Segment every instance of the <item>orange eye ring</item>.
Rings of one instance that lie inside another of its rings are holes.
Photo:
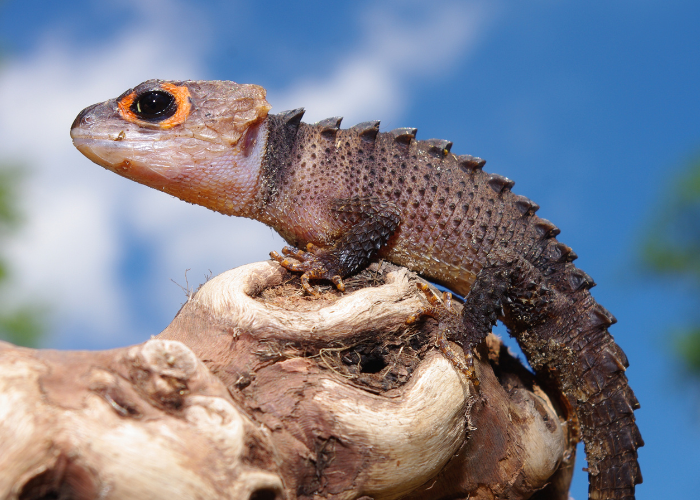
[[[121,99],[118,103],[120,114],[124,120],[143,126],[154,126],[163,129],[168,129],[183,123],[189,115],[192,106],[190,100],[190,96],[189,89],[185,86],[179,86],[167,82],[163,82],[159,85],[161,90],[171,95],[175,101],[176,110],[174,114],[160,122],[140,119],[132,109],[135,100],[144,93],[139,93],[133,92]],[[156,91],[159,89],[153,89],[150,91]]]

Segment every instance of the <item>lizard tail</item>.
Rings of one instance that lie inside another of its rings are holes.
[[[559,250],[566,247],[551,236],[544,240],[543,252],[522,270],[531,292],[539,290],[539,301],[535,300],[535,310],[513,319],[520,296],[515,297],[510,312],[512,328],[535,370],[554,371],[556,380],[577,414],[588,462],[589,484],[589,499],[594,500],[634,500],[635,486],[643,481],[637,460],[637,451],[644,443],[635,421],[634,412],[640,405],[628,383],[625,371],[629,364],[626,356],[607,330],[617,320],[591,296],[589,289],[596,284],[590,277],[571,263],[572,257]],[[517,289],[529,288],[521,282]],[[531,295],[527,303],[533,304]]]
[[[565,393],[575,406],[580,424],[588,462],[589,482],[589,498],[593,500],[613,499],[618,500],[634,500],[635,485],[642,482],[642,475],[637,460],[637,449],[644,444],[633,414],[640,405],[629,385],[625,373],[628,363],[624,353],[606,329],[616,320],[587,293],[578,292],[581,299],[578,303],[580,325],[569,331],[570,338],[562,340],[572,349],[575,360],[567,389]]]
[[[639,408],[639,403],[630,388],[625,373],[628,363],[626,356],[607,330],[616,320],[607,310],[596,302],[588,291],[594,284],[588,275],[571,265],[571,252],[551,252],[552,249],[567,249],[550,235],[539,257],[532,259],[494,252],[488,265],[481,270],[465,302],[464,315],[464,345],[472,346],[478,343],[495,322],[502,308],[504,322],[519,343],[534,370],[558,386],[577,416],[588,462],[590,500],[634,500],[635,485],[643,482],[637,459],[637,449],[644,444],[635,421],[634,410]],[[546,257],[554,254],[559,255],[557,259]],[[540,227],[548,224],[536,221]]]

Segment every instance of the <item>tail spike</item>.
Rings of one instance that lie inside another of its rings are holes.
[[[549,238],[557,236],[560,232],[559,228],[549,221],[545,219],[541,219],[534,225],[537,231],[539,236],[543,238]]]
[[[627,358],[625,354],[622,350],[618,345],[613,343],[608,347],[613,351],[614,355],[618,358],[624,367],[625,368],[629,368],[629,363]],[[633,397],[629,399],[633,402],[637,399]],[[638,406],[638,401],[636,403]],[[631,388],[630,391],[631,393]]]
[[[487,181],[490,187],[497,193],[501,193],[505,189],[510,190],[514,186],[515,182],[508,178],[497,174],[490,174]]]
[[[556,247],[559,251],[561,256],[560,258],[560,262],[571,262],[578,258],[577,254],[567,245],[560,242],[556,242]]]
[[[424,141],[428,146],[428,151],[433,154],[439,157],[443,157],[447,155],[450,151],[453,144],[451,141],[440,139],[429,139]]]
[[[397,128],[389,132],[395,142],[408,145],[413,140],[414,140],[417,133],[417,128]]]
[[[458,164],[463,170],[470,171],[481,170],[487,161],[471,155],[461,155],[456,157]]]
[[[596,305],[592,308],[591,312],[603,322],[606,323],[606,327],[617,323],[617,319],[604,307],[596,303]]]
[[[592,278],[588,274],[583,271],[579,269],[576,269],[570,273],[568,277],[569,284],[573,291],[577,291],[581,289],[588,289],[593,288],[596,284]]]
[[[606,329],[613,324],[617,322],[616,318],[606,309],[597,304],[588,310],[587,315],[587,327],[589,331],[596,329]]]
[[[352,127],[351,126],[351,130],[357,131],[359,136],[365,140],[370,142],[374,142],[379,131],[379,127],[380,121],[374,120],[360,123]]]
[[[577,255],[573,252],[571,248],[563,243],[556,241],[554,241],[547,246],[545,255],[548,260],[561,263],[566,262],[571,262],[577,258]]]
[[[540,208],[538,204],[526,197],[521,195],[517,195],[516,198],[515,204],[519,211],[524,215],[532,215],[537,212]]]
[[[316,123],[316,126],[320,128],[320,133],[325,136],[334,139],[340,127],[343,117],[331,117],[320,121]]]
[[[298,108],[296,109],[282,112],[277,115],[284,121],[284,122],[287,127],[291,127],[297,129],[305,112],[305,108]]]

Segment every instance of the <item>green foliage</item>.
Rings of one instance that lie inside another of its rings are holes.
[[[12,295],[11,269],[4,255],[4,244],[19,227],[22,221],[18,206],[17,194],[22,180],[22,171],[18,168],[9,167],[0,165],[0,339],[9,341],[15,344],[31,347],[36,347],[40,337],[45,329],[44,324],[46,315],[43,308],[34,304],[21,304],[10,308],[4,298]],[[4,55],[4,38],[0,43],[0,63]],[[0,0],[0,15],[5,5],[6,1]]]
[[[672,188],[665,202],[656,215],[656,220],[647,236],[643,254],[644,262],[651,270],[686,286],[700,304],[700,157],[690,164],[688,169]],[[693,318],[694,322],[677,334],[676,350],[690,372],[700,378],[700,312],[697,317]]]
[[[17,224],[19,217],[16,207],[17,201],[15,197],[19,178],[19,170],[15,168],[0,168],[0,234],[1,234],[12,228]]]
[[[36,347],[45,329],[44,322],[44,311],[30,305],[31,306],[24,306],[6,313],[0,313],[0,338],[14,344],[29,347]]]
[[[696,373],[700,370],[700,327],[695,327],[689,329],[677,338],[675,347],[686,362],[687,367]]]
[[[18,228],[22,221],[17,207],[18,201],[16,197],[21,180],[21,172],[18,168],[0,167],[0,339],[24,346],[35,347],[44,329],[45,311],[39,306],[32,304],[24,304],[11,308],[6,305],[7,301],[1,299],[12,294],[10,268],[3,255],[3,245]]]

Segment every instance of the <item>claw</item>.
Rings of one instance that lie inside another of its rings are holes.
[[[290,261],[285,258],[275,251],[270,252],[270,257],[274,260],[278,262],[281,266],[288,270],[296,272],[304,271],[302,264]],[[285,251],[286,249],[281,250],[286,254]]]
[[[305,260],[304,259],[304,252],[301,250],[291,247],[283,247],[282,252],[284,255],[291,256],[301,261]]]
[[[309,280],[314,279],[327,279],[333,282],[340,292],[345,292],[345,286],[340,275],[334,274],[332,269],[328,269],[327,265],[323,259],[323,249],[309,243],[306,252],[294,247],[284,247],[281,252],[285,256],[293,258],[296,262],[291,261],[274,251],[270,252],[271,258],[278,262],[281,266],[290,271],[303,273],[301,277],[301,282],[305,291],[311,295],[316,296],[320,296],[320,292],[310,284]]]
[[[343,282],[342,281],[342,277],[338,275],[336,275],[331,278],[331,282],[334,283],[339,291],[344,292],[345,290],[345,286]]]
[[[410,325],[415,323],[424,315],[424,311],[422,308],[421,310],[413,314],[407,318],[406,323],[406,324]]]
[[[309,273],[304,273],[301,277],[301,282],[303,287],[306,292],[316,297],[320,297],[320,292],[315,288],[310,285],[309,280],[310,276]]]

